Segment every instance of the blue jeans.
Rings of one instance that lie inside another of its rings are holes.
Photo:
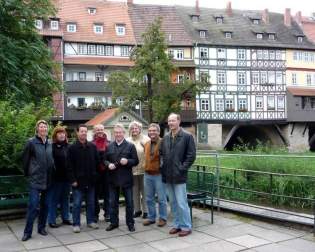
[[[170,202],[172,215],[173,215],[173,222],[172,226],[175,228],[178,228],[185,231],[191,230],[192,226],[191,221],[190,211],[187,200],[186,185],[185,183],[179,184],[171,184],[167,183],[166,185]]]
[[[38,231],[45,229],[46,224],[47,220],[48,210],[48,202],[47,191],[45,190],[41,190],[33,188],[30,188],[29,197],[28,209],[27,210],[26,225],[24,230],[24,234],[28,234],[30,235],[32,234],[33,226],[35,219],[38,215]]]
[[[120,187],[116,187],[110,184],[109,188],[110,214],[110,220],[111,224],[115,225],[119,225],[119,220],[118,216],[119,212],[119,201]],[[134,225],[133,212],[134,212],[133,201],[133,192],[132,187],[123,187],[121,189],[125,199],[126,209],[126,222],[127,226]]]
[[[69,182],[55,182],[48,191],[49,202],[48,219],[48,223],[51,224],[55,224],[56,222],[57,210],[59,204],[60,204],[61,214],[62,220],[65,221],[70,219],[69,214],[70,210],[69,201],[70,190],[70,186]]]
[[[73,214],[72,212],[73,218],[73,226],[80,226],[81,224],[80,216],[81,208],[83,197],[85,198],[86,208],[86,214],[87,224],[93,223],[95,220],[95,190],[94,186],[90,186],[85,188],[80,188],[72,187],[73,197]]]
[[[156,206],[155,195],[157,194],[159,210],[159,218],[165,220],[166,222],[167,218],[167,199],[165,189],[165,185],[162,181],[162,178],[160,174],[156,175],[150,175],[146,173],[145,172],[144,178],[145,194],[146,202],[148,209],[148,219],[151,221],[155,221],[156,217]]]

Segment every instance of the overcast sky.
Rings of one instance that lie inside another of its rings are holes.
[[[315,0],[231,0],[232,8],[239,9],[258,10],[262,10],[266,8],[270,11],[283,13],[285,8],[291,8],[291,13],[294,14],[298,11],[302,11],[302,15],[306,16],[310,16],[312,12],[315,12]],[[195,0],[133,0],[134,3],[149,4],[177,5],[181,5],[194,6],[195,4]],[[225,8],[228,1],[226,0],[199,0],[199,7],[220,8]]]

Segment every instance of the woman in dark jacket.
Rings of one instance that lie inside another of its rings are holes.
[[[49,196],[49,202],[48,223],[51,228],[57,228],[56,219],[58,205],[60,205],[62,221],[64,225],[72,225],[69,215],[70,211],[69,203],[70,187],[70,183],[67,177],[67,158],[68,144],[67,133],[65,127],[57,125],[53,131],[52,137],[53,145],[52,143],[53,156],[56,170],[54,172],[52,184],[48,192]]]
[[[36,123],[36,134],[34,138],[29,139],[25,146],[23,154],[23,167],[25,175],[29,178],[29,202],[27,212],[27,220],[22,241],[26,241],[31,238],[33,226],[36,217],[38,216],[38,233],[45,236],[47,233],[45,229],[47,219],[48,211],[47,189],[51,183],[51,179],[54,168],[54,164],[52,152],[52,145],[48,139],[47,135],[48,133],[48,122],[41,120]]]

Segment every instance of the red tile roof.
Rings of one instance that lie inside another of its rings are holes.
[[[315,88],[305,87],[287,87],[287,89],[292,95],[297,96],[315,96]]]
[[[113,108],[111,109],[107,109],[104,111],[100,113],[93,118],[87,122],[86,123],[87,126],[95,126],[93,125],[101,124],[112,118],[117,113],[119,109],[117,108]]]
[[[68,57],[64,57],[64,64],[76,64],[95,65],[101,65],[120,66],[125,66],[129,67],[134,65],[134,63],[128,58],[111,58],[98,56],[92,57],[85,56],[83,57],[72,57],[66,56]]]

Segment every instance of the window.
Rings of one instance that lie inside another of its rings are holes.
[[[269,59],[268,50],[264,50],[262,51],[263,53],[263,59]]]
[[[238,104],[238,109],[240,110],[244,110],[242,111],[247,110],[247,100],[245,99],[239,99]]]
[[[175,59],[180,60],[184,58],[184,53],[183,49],[169,49],[169,51],[168,52],[171,57]]]
[[[261,96],[256,96],[256,109],[263,109],[263,97]]]
[[[226,49],[222,48],[218,48],[217,51],[217,57],[220,58],[226,58]]]
[[[108,56],[113,56],[113,46],[105,46],[105,55]]]
[[[293,60],[296,60],[294,61],[298,60],[298,53],[299,52],[295,51],[293,53]]]
[[[282,55],[281,51],[277,50],[276,53],[276,60],[281,60],[282,59]]]
[[[206,31],[204,30],[200,30],[199,33],[200,38],[205,38],[206,36]]]
[[[124,36],[125,34],[125,25],[116,25],[116,34],[119,36]]]
[[[268,83],[268,79],[267,72],[262,72],[260,73],[261,77],[261,84],[267,84]]]
[[[88,9],[88,13],[92,15],[96,14],[96,8],[90,7]]]
[[[99,24],[94,24],[94,33],[97,34],[102,34],[103,32],[103,25]]]
[[[234,110],[233,104],[233,100],[231,99],[226,99],[225,102],[225,109],[226,111],[230,111]]]
[[[284,110],[285,108],[285,100],[284,96],[278,96],[277,99],[277,109],[280,110]]]
[[[257,33],[256,36],[257,39],[263,39],[263,34],[261,33]]]
[[[226,84],[226,73],[221,71],[219,72],[217,72],[217,83],[218,85],[222,84]]]
[[[191,18],[193,22],[199,22],[199,16],[197,15],[192,15]]]
[[[238,84],[241,85],[245,85],[246,83],[246,76],[245,72],[238,72]]]
[[[215,102],[215,110],[218,111],[224,111],[224,103],[223,99],[216,99]]]
[[[225,32],[225,38],[232,38],[232,33],[230,32]]]
[[[252,19],[252,23],[256,25],[259,25],[260,20],[258,19]]]
[[[276,72],[276,84],[283,84],[283,76],[282,72]]]
[[[297,74],[296,73],[292,73],[291,78],[293,86],[294,85],[298,84],[297,83]]]
[[[82,55],[86,55],[87,53],[87,44],[78,44],[78,54]]]
[[[123,105],[123,98],[122,97],[118,97],[117,99],[116,97],[116,104],[119,106]]]
[[[252,83],[255,84],[259,84],[259,72],[252,72]]]
[[[121,46],[121,56],[129,56],[129,47],[127,46]]]
[[[201,111],[209,111],[209,100],[205,99],[201,99]]]
[[[269,59],[274,60],[275,58],[275,51],[271,50],[269,52]]]
[[[310,104],[312,109],[314,109],[315,107],[315,98],[313,97],[311,97],[310,100]]]
[[[268,83],[271,84],[275,84],[275,72],[273,71],[269,71],[268,74]]]
[[[262,50],[257,50],[257,59],[262,59],[263,58],[262,54],[263,56]]]
[[[51,20],[50,23],[50,29],[53,30],[58,30],[59,28],[59,21],[55,20]]]
[[[96,45],[95,45],[91,44],[93,45],[88,45],[88,54],[91,55],[95,55],[96,53]]]
[[[39,30],[43,29],[43,21],[38,19],[36,20],[35,21],[35,28],[39,29]]]
[[[204,82],[208,82],[209,77],[207,72],[200,72],[200,81]]]
[[[95,75],[95,80],[98,81],[103,81],[104,80],[103,73],[101,72],[96,72]]]
[[[78,107],[82,107],[86,105],[85,100],[85,98],[77,98],[78,103]]]
[[[177,75],[177,83],[183,83],[184,82],[184,78],[185,78],[184,74],[181,74]]]
[[[104,45],[97,45],[97,55],[104,55],[105,51],[104,53]]]
[[[312,75],[310,74],[306,74],[306,83],[307,85],[311,85],[312,83]]]
[[[216,17],[216,23],[218,24],[222,24],[223,22],[223,17]]]
[[[269,34],[268,36],[269,40],[275,40],[275,34]]]
[[[275,108],[275,97],[273,96],[267,96],[267,110],[274,110]]]
[[[244,49],[238,49],[237,52],[237,59],[240,60],[246,60],[246,50]]]
[[[72,23],[68,24],[67,25],[67,31],[70,32],[76,32],[76,24],[70,24]]]
[[[85,81],[86,79],[86,72],[79,72],[79,81]]]
[[[208,48],[200,48],[200,59],[208,59]]]
[[[303,41],[303,36],[299,36],[297,37],[298,43],[302,43]]]

